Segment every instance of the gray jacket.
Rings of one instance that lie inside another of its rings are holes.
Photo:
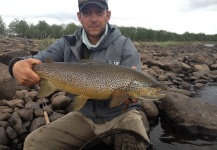
[[[141,64],[139,55],[133,44],[130,39],[123,36],[118,28],[113,26],[109,25],[109,30],[106,36],[101,42],[97,48],[92,52],[89,59],[112,64],[128,66],[129,67],[136,66],[139,71],[141,68]],[[55,43],[46,49],[40,52],[33,57],[42,61],[45,62],[47,58],[51,59],[57,62],[79,62],[81,58],[81,52],[82,38],[81,40],[82,26],[72,35],[68,36],[65,36],[61,38]],[[125,106],[125,104],[112,109],[109,108],[109,100],[105,101],[99,101],[89,100],[80,111],[82,113],[86,116],[90,118],[96,123],[103,123],[109,121],[115,117],[120,115],[123,113],[122,110]],[[140,103],[130,105],[128,110],[135,109],[140,109]]]

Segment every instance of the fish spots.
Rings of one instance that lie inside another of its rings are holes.
[[[75,94],[79,93],[85,96],[88,95],[87,98],[93,99],[99,97],[103,97],[102,95],[106,95],[105,97],[109,97],[109,95],[115,91],[119,91],[129,93],[133,95],[143,95],[146,91],[150,91],[150,86],[160,85],[154,81],[147,76],[142,73],[127,67],[120,66],[107,64],[103,63],[94,63],[90,64],[86,63],[54,63],[46,63],[42,64],[34,65],[33,69],[36,73],[39,72],[41,78],[45,78],[53,82],[61,82],[53,84],[61,86],[61,90],[69,90],[66,92],[71,92],[71,94]]]

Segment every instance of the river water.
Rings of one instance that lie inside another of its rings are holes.
[[[151,126],[152,129],[150,133],[150,139],[153,144],[154,144],[156,149],[159,150],[217,150],[217,137],[206,136],[202,135],[191,135],[174,128],[165,118],[160,116],[157,122]],[[207,86],[197,92],[196,98],[199,99],[213,103],[217,105],[217,84],[208,84]]]

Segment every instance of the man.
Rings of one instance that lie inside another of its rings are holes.
[[[65,36],[61,38],[47,49],[40,52],[32,58],[22,60],[18,58],[11,61],[9,68],[11,75],[15,77],[19,84],[27,86],[38,84],[41,78],[32,70],[32,66],[46,61],[47,57],[57,62],[78,62],[82,59],[90,59],[102,62],[118,65],[122,65],[130,67],[136,67],[137,70],[140,70],[141,66],[139,55],[130,39],[123,36],[117,27],[113,27],[108,23],[111,16],[111,12],[108,8],[108,4],[107,0],[78,0],[79,10],[77,17],[82,25],[72,36]],[[125,106],[124,104],[112,109],[109,108],[109,100],[105,101],[100,101],[88,100],[88,101],[81,110],[75,112],[71,112],[64,116],[49,124],[39,128],[29,134],[25,140],[24,146],[24,150],[53,149],[62,149],[67,150],[78,149],[88,141],[97,135],[111,129],[120,128],[133,130],[139,133],[149,141],[144,125],[142,121],[142,117],[139,111],[141,103],[130,104],[128,111],[123,114],[122,110]]]

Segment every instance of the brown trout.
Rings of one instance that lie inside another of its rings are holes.
[[[124,101],[131,100],[135,100],[140,98],[157,99],[163,98],[165,95],[158,92],[166,89],[165,87],[155,80],[140,72],[133,69],[127,67],[98,62],[80,63],[55,62],[53,63],[46,63],[34,65],[33,69],[41,78],[40,84],[40,88],[38,92],[38,97],[41,98],[46,97],[58,90],[64,91],[72,94],[76,95],[73,101],[73,110],[79,110],[86,103],[88,99],[95,100],[110,100],[110,107],[112,108],[121,105]]]

